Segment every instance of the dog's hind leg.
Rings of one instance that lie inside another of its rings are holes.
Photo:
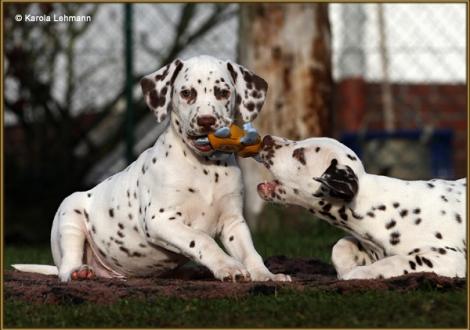
[[[72,280],[70,279],[87,278],[92,276],[92,270],[83,264],[84,258],[86,236],[85,217],[85,211],[83,206],[81,193],[75,193],[64,200],[60,207],[53,224],[51,236],[51,245],[54,261],[58,268],[60,281],[65,282]]]
[[[332,257],[331,255],[332,262],[337,272],[338,279],[342,279],[344,275],[352,270],[358,266],[371,264],[373,261],[364,249],[359,241],[355,238],[351,236],[347,236],[339,240],[334,246],[332,250]]]
[[[455,249],[435,248],[420,248],[419,252],[406,255],[395,255],[381,259],[369,265],[356,267],[344,275],[342,279],[363,279],[388,278],[416,272],[433,272],[441,276],[454,277],[466,277],[466,265],[464,253]]]

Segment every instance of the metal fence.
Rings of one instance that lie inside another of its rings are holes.
[[[332,4],[330,8],[333,39],[333,50],[334,76],[337,82],[359,77],[363,79],[362,102],[363,112],[359,113],[362,119],[359,129],[362,133],[362,155],[369,170],[373,172],[408,178],[424,178],[432,176],[451,177],[465,175],[467,129],[466,124],[466,76],[467,72],[466,53],[466,4]],[[370,130],[386,132],[381,136],[374,134],[374,139],[364,138]],[[386,134],[402,130],[401,134]]]
[[[386,128],[420,127],[429,126],[435,127],[453,125],[449,120],[460,120],[462,106],[466,107],[466,102],[454,90],[446,94],[443,85],[464,84],[466,77],[466,5],[462,4],[333,4],[329,6],[333,41],[333,71],[336,82],[352,77],[361,77],[370,85],[369,93],[375,96],[366,105],[367,109],[364,120],[364,127],[373,126],[373,122],[382,121]],[[76,24],[78,32],[74,34],[70,29],[71,24],[56,24],[52,29],[45,29],[43,24],[34,26],[30,42],[45,42],[51,34],[56,34],[61,48],[54,63],[48,63],[45,57],[42,75],[52,75],[52,96],[72,114],[90,112],[97,113],[118,96],[125,84],[124,67],[124,4],[43,4],[39,5],[28,5],[29,11],[41,13],[47,10],[56,13],[92,14],[92,22]],[[156,69],[173,56],[187,57],[197,54],[204,53],[230,59],[237,58],[238,4],[133,4],[133,23],[134,78],[137,78]],[[15,102],[16,83],[7,77],[5,84],[5,97]],[[124,104],[118,101],[114,106],[116,112],[124,111]],[[14,117],[7,111],[6,120],[7,124],[15,122]],[[458,109],[452,113],[441,111],[443,106]],[[136,84],[135,99],[141,98]],[[418,84],[427,88],[416,88]]]

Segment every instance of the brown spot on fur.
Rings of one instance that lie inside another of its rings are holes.
[[[298,160],[301,164],[306,165],[305,154],[305,150],[302,146],[301,148],[298,148],[293,151],[292,157]]]

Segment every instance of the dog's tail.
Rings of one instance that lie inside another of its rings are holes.
[[[22,272],[26,272],[37,273],[47,275],[58,275],[58,269],[56,266],[48,265],[27,264],[13,264],[12,267],[17,270]]]

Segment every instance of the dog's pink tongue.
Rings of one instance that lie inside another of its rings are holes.
[[[277,183],[275,182],[264,182],[266,183],[262,183],[258,184],[257,189],[261,197],[264,198],[270,197],[275,190]]]

